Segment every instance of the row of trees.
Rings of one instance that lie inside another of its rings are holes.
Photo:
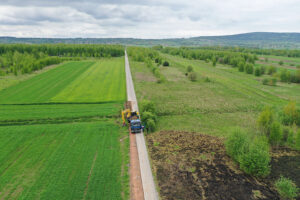
[[[26,73],[30,73],[34,71],[39,70],[47,66],[60,63],[67,60],[80,60],[81,58],[92,57],[109,57],[124,56],[124,47],[117,45],[75,45],[59,44],[51,45],[47,44],[43,45],[16,44],[0,44],[0,75],[4,75],[6,74],[13,73],[16,75],[19,73],[25,74]]]
[[[197,49],[185,47],[177,48],[165,47],[167,48],[162,48],[161,51],[168,54],[180,56],[184,58],[200,60],[203,60],[207,62],[211,61],[212,62],[214,66],[218,63],[232,65],[233,67],[237,67],[239,63],[245,64],[248,63],[254,64],[257,59],[258,59],[256,55],[245,53],[236,52],[224,51],[211,50]]]
[[[250,53],[260,55],[273,55],[278,56],[295,57],[300,57],[300,50],[296,50],[280,49],[266,49],[252,48],[236,47],[222,46],[224,47],[219,46],[215,46],[213,47],[200,47],[196,49],[200,49],[212,50],[225,51],[230,51],[235,52]]]
[[[41,53],[45,54],[49,56],[53,56],[76,57],[116,57],[124,55],[124,47],[120,45],[102,45],[80,44],[44,44],[40,45],[24,44],[0,44],[0,55],[12,52],[12,53],[16,51],[23,54],[24,53],[33,54],[37,58]]]

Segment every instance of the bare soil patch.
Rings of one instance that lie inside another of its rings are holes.
[[[146,74],[142,72],[137,72],[136,71],[135,76],[138,81],[154,82],[156,82],[156,78],[152,75]]]
[[[223,139],[207,135],[185,132],[164,131],[147,135],[149,150],[152,160],[153,167],[160,190],[161,199],[206,199],[210,200],[231,199],[241,200],[258,199],[270,199],[275,200],[280,198],[273,185],[275,176],[262,179],[258,179],[248,175],[239,170],[238,166],[226,155]]]
[[[273,149],[272,154],[272,159],[271,164],[272,168],[272,172],[270,175],[270,179],[277,180],[281,175],[285,177],[287,177],[294,181],[296,185],[300,188],[300,152],[298,151],[283,147],[281,147],[277,149]],[[300,196],[298,199],[300,200]]]

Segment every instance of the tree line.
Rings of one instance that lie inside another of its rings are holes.
[[[237,67],[240,65],[246,66],[244,65],[249,64],[253,65],[258,58],[256,55],[254,55],[247,53],[235,52],[225,51],[211,50],[201,49],[197,49],[186,47],[175,48],[171,47],[166,47],[164,48],[160,48],[161,52],[173,55],[181,56],[181,57],[189,59],[202,60],[209,62],[211,61],[214,66],[218,63],[232,65],[233,67]]]
[[[287,49],[270,49],[252,48],[239,47],[225,46],[213,46],[211,47],[197,47],[196,49],[214,50],[223,51],[241,52],[245,53],[249,53],[259,55],[273,55],[277,56],[294,57],[300,57],[300,50],[294,49],[295,50]]]

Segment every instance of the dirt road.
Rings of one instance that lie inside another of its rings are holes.
[[[149,160],[147,149],[143,133],[137,133],[139,134],[135,134],[136,139],[136,143],[138,154],[139,163],[142,182],[142,186],[144,194],[144,199],[147,200],[158,200],[158,194],[156,190],[152,173]],[[132,101],[132,109],[136,111],[138,111],[138,106],[133,83],[128,59],[126,50],[125,53],[125,67],[126,77],[127,93],[127,97],[128,101]]]

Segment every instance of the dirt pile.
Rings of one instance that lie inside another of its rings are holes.
[[[211,136],[194,133],[184,132],[180,132],[164,131],[147,136],[150,154],[152,159],[153,166],[159,186],[162,199],[206,199],[210,200],[219,199],[234,199],[238,200],[261,199],[270,199],[274,200],[279,199],[278,194],[273,187],[271,179],[259,180],[243,173],[237,167],[226,154],[224,145],[222,139]]]

